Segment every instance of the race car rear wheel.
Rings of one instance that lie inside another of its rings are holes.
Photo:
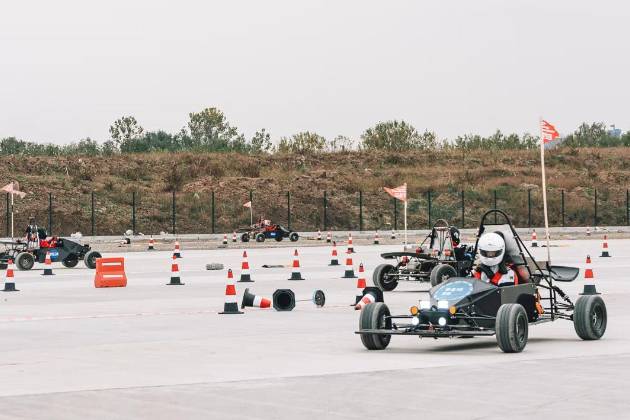
[[[289,238],[291,242],[294,242],[298,241],[299,237],[299,234],[296,232],[291,232],[289,236]]]
[[[79,259],[74,255],[72,255],[61,261],[63,266],[67,268],[72,268],[76,267],[79,261]]]
[[[278,242],[281,242],[283,239],[283,232],[281,230],[277,230],[276,233],[276,235],[274,239]]]
[[[27,271],[32,269],[34,265],[35,261],[34,256],[31,254],[26,252],[22,252],[17,255],[15,262],[17,269],[21,271]]]
[[[437,264],[431,271],[430,276],[430,280],[431,286],[435,286],[441,283],[448,278],[457,276],[457,271],[451,266],[447,264]]]
[[[85,254],[84,258],[84,262],[86,266],[90,269],[95,269],[96,267],[96,259],[102,257],[100,253],[96,251],[90,251]]]
[[[244,242],[249,242],[249,234],[247,233],[243,233],[241,236],[241,241]]]
[[[392,278],[387,275],[395,269],[395,267],[389,264],[382,264],[377,266],[373,273],[373,282],[375,286],[384,291],[390,291],[394,290],[397,286],[398,282],[396,278]]]
[[[576,301],[573,314],[574,327],[577,334],[582,340],[596,340],[601,338],[605,332],[607,324],[607,312],[605,304],[600,295],[582,295]]]
[[[361,311],[359,322],[359,330],[374,329],[391,329],[391,319],[389,318],[390,312],[386,304],[381,302],[367,304]],[[382,350],[386,348],[390,342],[391,336],[390,334],[384,334],[380,335],[374,334],[360,334],[361,340],[364,346],[369,350]]]
[[[522,305],[518,304],[504,304],[499,307],[496,319],[495,330],[497,343],[502,351],[508,353],[514,353],[521,352],[526,346],[528,338],[528,320],[526,312]]]
[[[264,242],[265,240],[265,235],[262,233],[258,233],[255,237],[256,242]]]

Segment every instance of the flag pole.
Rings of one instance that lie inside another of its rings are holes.
[[[405,198],[404,205],[404,227],[405,231],[404,238],[404,247],[406,250],[407,246],[407,201]]]
[[[252,206],[250,201],[250,226],[253,226],[253,211]]]
[[[11,196],[11,238],[13,241],[14,237],[14,195],[12,191]]]
[[[550,241],[548,219],[547,201],[546,188],[546,179],[544,154],[544,134],[542,128],[542,118],[540,118],[539,124],[541,132],[540,146],[541,162],[542,187],[543,201],[544,220],[545,226],[545,237],[546,241],[548,262],[547,263],[549,267],[551,265],[550,250]]]

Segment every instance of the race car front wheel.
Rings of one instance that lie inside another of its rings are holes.
[[[398,283],[397,279],[394,277],[390,277],[389,274],[396,268],[389,264],[382,264],[377,266],[373,273],[373,282],[375,286],[384,291],[392,291],[397,287]]]
[[[508,353],[514,353],[521,352],[526,346],[528,338],[528,320],[526,312],[522,305],[518,304],[503,304],[498,309],[495,326],[496,339],[499,346],[502,351]]]
[[[607,322],[607,312],[605,304],[600,295],[582,295],[576,301],[573,314],[574,327],[577,334],[582,340],[596,340],[601,338],[605,333]]]
[[[386,304],[381,302],[367,304],[361,311],[359,322],[359,331],[363,330],[382,329],[391,329],[391,325],[390,312]],[[369,350],[382,350],[386,348],[390,342],[391,336],[390,334],[360,334],[361,340],[364,346]]]
[[[34,261],[34,256],[31,254],[26,252],[22,252],[17,255],[15,263],[17,267],[18,270],[23,271],[27,271],[32,269],[34,265],[35,259]]]
[[[430,280],[431,286],[435,286],[441,283],[448,278],[457,276],[457,271],[451,266],[447,264],[437,264],[431,271],[430,276]]]
[[[296,232],[291,232],[289,236],[289,238],[291,242],[294,242],[298,241],[299,237],[299,234]]]
[[[249,242],[249,234],[247,233],[243,233],[241,236],[241,241],[244,242]]]
[[[96,262],[97,258],[101,258],[102,257],[100,253],[96,251],[90,251],[84,255],[84,262],[86,266],[90,269],[95,269],[96,267]]]
[[[264,242],[265,240],[265,235],[262,233],[258,233],[255,238],[256,242]]]

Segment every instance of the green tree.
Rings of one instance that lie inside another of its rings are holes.
[[[402,151],[412,149],[434,149],[437,145],[437,138],[435,134],[426,130],[422,135],[411,125],[403,121],[392,121],[380,122],[373,127],[366,130],[362,135],[363,147],[368,150],[373,149],[381,150]]]
[[[114,122],[109,129],[111,138],[121,152],[127,152],[127,149],[133,147],[131,144],[143,135],[144,130],[133,116],[123,116]]]
[[[328,149],[332,152],[340,152],[352,150],[354,147],[354,141],[348,137],[342,135],[338,135],[332,140],[328,144]]]
[[[268,153],[272,151],[273,147],[270,134],[263,128],[255,133],[251,140],[250,144],[251,152],[254,153]]]
[[[243,135],[238,133],[238,129],[230,125],[222,111],[216,108],[206,108],[200,112],[189,114],[188,128],[190,132],[190,138],[192,147],[212,151],[246,151],[247,144]]]
[[[319,152],[324,150],[326,145],[326,139],[316,133],[312,133],[308,131],[295,134],[289,138],[282,137],[278,146],[278,151],[284,153],[293,153],[306,154]]]

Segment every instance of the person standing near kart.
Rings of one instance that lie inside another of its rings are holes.
[[[28,249],[39,249],[39,227],[37,226],[35,218],[32,215],[29,219],[29,224],[26,229],[26,235],[27,245]]]

